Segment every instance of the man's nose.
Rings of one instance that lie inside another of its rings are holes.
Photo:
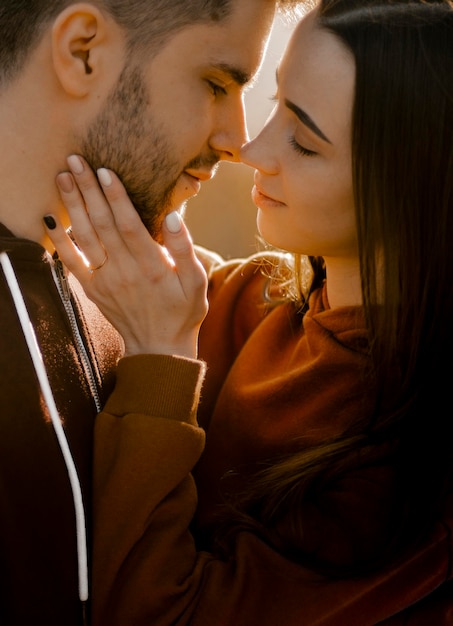
[[[220,156],[220,160],[226,160],[236,162],[240,162],[240,153],[241,147],[248,139],[245,114],[245,109],[243,99],[241,98],[234,103],[230,103],[228,107],[224,107],[218,111],[215,128],[211,137],[210,145]]]

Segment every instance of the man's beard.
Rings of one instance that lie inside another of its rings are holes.
[[[172,194],[181,171],[181,166],[176,159],[171,159],[171,149],[164,135],[157,130],[157,124],[149,123],[148,118],[149,97],[141,69],[131,67],[126,64],[103,109],[91,125],[81,145],[81,153],[94,170],[103,167],[109,167],[118,175],[143,222],[152,236],[159,240],[163,217],[168,211],[171,205]]]

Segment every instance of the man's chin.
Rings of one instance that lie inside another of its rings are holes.
[[[137,210],[147,230],[154,239],[160,243],[162,243],[162,237],[161,233],[162,229],[162,223],[166,215],[174,211],[178,211],[182,216],[185,213],[187,201],[196,194],[192,193],[183,192],[175,186],[169,198],[166,202],[161,203],[160,207],[154,206],[151,210],[148,206],[146,210],[141,211]],[[143,216],[148,215],[148,218]]]
[[[162,231],[162,225],[164,217],[164,216],[155,219],[151,222],[143,222],[150,235],[158,244],[163,244]]]

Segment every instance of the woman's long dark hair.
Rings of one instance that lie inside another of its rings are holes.
[[[452,488],[453,448],[450,432],[453,422],[452,398],[453,374],[453,189],[453,6],[449,0],[321,0],[318,10],[318,27],[332,32],[351,52],[355,60],[356,78],[352,131],[353,178],[365,317],[369,331],[372,373],[380,400],[369,423],[360,425],[360,430],[271,464],[252,484],[240,505],[262,528],[277,527],[280,519],[294,518],[294,534],[303,533],[303,506],[307,489],[348,466],[358,452],[386,442],[397,442],[396,472],[401,500],[395,523],[395,540],[402,546],[418,538],[438,515],[447,490]]]
[[[356,75],[352,146],[354,184],[364,307],[369,330],[372,359],[378,386],[384,393],[397,380],[398,384],[388,406],[378,406],[376,429],[397,427],[401,443],[399,475],[413,513],[415,502],[422,523],[425,511],[431,510],[452,472],[450,433],[452,419],[451,396],[453,333],[453,4],[447,0],[325,0],[321,3],[319,24],[333,33],[349,48],[355,59]]]
[[[362,275],[363,298],[372,340],[375,368],[379,379],[385,380],[385,372],[399,364],[403,387],[410,397],[434,365],[438,369],[438,358],[451,352],[451,322],[453,310],[453,292],[450,288],[453,266],[453,118],[453,5],[446,1],[325,0],[320,7],[320,25],[334,33],[353,52],[356,68],[356,87],[353,117],[353,172]]]

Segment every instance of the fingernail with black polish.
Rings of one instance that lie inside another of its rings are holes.
[[[54,218],[50,215],[48,215],[43,218],[46,225],[49,230],[54,230],[56,227],[56,222]]]

